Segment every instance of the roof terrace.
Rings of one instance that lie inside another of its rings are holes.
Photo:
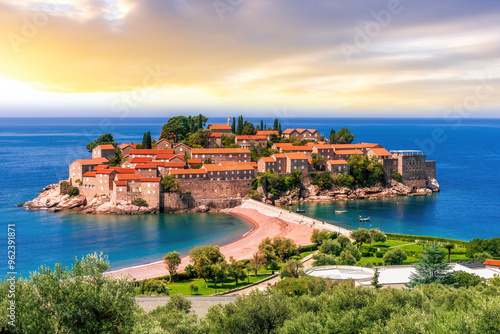
[[[389,152],[393,155],[424,155],[423,151],[419,150],[392,150]]]

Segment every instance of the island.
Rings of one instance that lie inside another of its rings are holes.
[[[374,199],[381,197],[427,195],[440,190],[436,177],[436,161],[427,161],[423,151],[400,149],[389,151],[378,143],[354,142],[355,136],[346,127],[336,131],[332,129],[328,138],[315,129],[282,129],[278,119],[269,127],[261,121],[257,126],[239,116],[237,120],[228,116],[227,124],[207,124],[208,118],[200,114],[193,117],[179,116],[173,117],[163,126],[159,140],[152,140],[150,131],[144,134],[142,143],[115,143],[112,134],[104,134],[86,146],[92,157],[77,159],[69,164],[69,178],[48,186],[40,192],[40,196],[22,205],[29,209],[68,210],[84,213],[123,213],[202,212],[233,208],[241,205],[243,199],[249,198],[276,206],[289,205],[300,201]]]

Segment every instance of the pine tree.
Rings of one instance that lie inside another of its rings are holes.
[[[237,130],[236,128],[236,133],[237,135],[241,135],[241,134],[243,130],[243,116],[239,116],[238,121]]]
[[[152,148],[152,142],[151,135],[150,131],[148,131],[146,137],[146,143],[147,147],[145,148],[150,149]]]
[[[203,127],[203,118],[202,114],[199,114],[198,119],[198,125],[196,130],[202,129]]]
[[[144,133],[143,137],[142,142],[141,148],[144,149],[148,148],[147,147],[147,133]]]
[[[236,133],[236,121],[235,117],[233,117],[232,126],[231,125],[232,133]]]
[[[260,124],[260,129],[264,130],[264,128],[265,130],[264,125],[262,118]]]
[[[371,281],[371,285],[375,288],[378,289],[382,287],[384,285],[379,283],[379,276],[380,274],[378,268],[376,268],[374,274],[374,275]]]
[[[410,275],[410,282],[406,285],[409,287],[414,287],[423,284],[440,283],[444,284],[447,278],[450,274],[450,266],[445,262],[447,254],[444,250],[438,248],[437,244],[433,244],[431,247],[423,246],[424,254],[422,254],[418,263],[414,265],[416,272]]]
[[[274,121],[273,128],[274,131],[277,131],[278,129],[278,123],[279,125],[277,117]]]
[[[194,123],[191,115],[189,115],[188,118],[188,124],[189,132],[192,133],[194,132]]]
[[[281,122],[278,126],[278,132],[281,137],[282,133]]]

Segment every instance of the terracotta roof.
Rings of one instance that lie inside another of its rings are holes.
[[[82,175],[85,177],[95,177],[96,173],[94,172],[86,172],[86,173]]]
[[[245,153],[250,154],[249,150],[245,148],[215,148],[213,149],[194,149],[192,150],[192,154],[230,154]]]
[[[287,129],[281,133],[285,134],[288,134],[294,131],[296,129]]]
[[[153,164],[157,167],[159,166],[163,166],[165,162],[163,161],[152,161],[150,162],[149,163],[149,164]]]
[[[85,165],[100,165],[105,163],[109,163],[108,159],[101,157],[103,158],[85,159],[81,159],[73,161],[79,162],[82,166]]]
[[[236,138],[236,140],[267,140],[267,136],[263,135],[237,135]]]
[[[285,153],[286,156],[292,160],[300,160],[302,159],[306,160],[308,159],[305,153]]]
[[[261,159],[265,162],[276,162],[276,159],[272,157],[261,157]]]
[[[222,136],[222,134],[220,133],[210,133],[209,137],[221,138]]]
[[[305,145],[303,146],[293,146],[287,147],[289,146],[282,147],[282,150],[289,151],[312,151],[312,147]]]
[[[137,148],[135,147],[139,144],[135,143],[123,143],[119,145],[119,148],[122,149],[127,148],[125,147],[131,146],[133,148]]]
[[[328,160],[328,164],[329,163],[332,165],[346,165],[348,164],[346,160]]]
[[[98,171],[97,169],[96,174],[111,174],[112,172],[116,172],[116,170],[112,169],[101,169],[99,170]]]
[[[308,163],[310,164],[314,164],[313,160],[312,159],[308,159]]]
[[[257,130],[256,135],[266,135],[264,136],[275,134],[275,135],[279,135],[279,132],[275,130],[261,130],[263,131],[258,131]]]
[[[377,146],[379,146],[379,144],[373,143],[366,143],[360,142],[359,145],[363,145],[368,148],[373,148]]]
[[[165,167],[183,167],[186,165],[182,162],[166,162],[162,165]]]
[[[135,169],[153,169],[157,167],[157,165],[155,164],[148,163],[146,164],[137,164],[135,167]]]
[[[257,168],[257,162],[245,162],[227,161],[221,161],[218,163],[222,166],[237,165],[243,165],[250,166],[254,168]]]
[[[271,155],[276,158],[286,158],[286,155],[283,153],[278,153]]]
[[[135,174],[135,169],[131,168],[120,168],[118,171],[118,173],[123,174]]]
[[[231,126],[230,126],[226,124],[209,124],[208,128],[214,130],[232,130]]]
[[[160,182],[161,180],[161,178],[157,177],[153,178],[141,178],[141,182]]]
[[[141,178],[142,177],[138,174],[117,174],[116,176],[116,180],[120,181],[133,180],[140,180]]]
[[[486,259],[483,264],[485,265],[498,266],[500,267],[500,260]]]
[[[360,155],[364,155],[363,151],[354,149],[352,150],[346,150],[334,151],[334,154],[337,155],[354,155],[358,154]]]
[[[127,184],[127,182],[125,181],[121,181],[115,180],[114,183],[115,185],[120,186],[126,186]]]
[[[248,170],[252,170],[253,172],[254,168],[250,165],[240,164],[226,165],[222,166],[217,164],[206,164],[201,167],[205,169],[209,172],[222,171],[229,171]]]
[[[106,169],[109,167],[106,165],[100,165],[96,166],[93,170],[97,170]]]
[[[151,157],[136,157],[131,159],[128,161],[131,163],[147,163],[151,161]]]
[[[158,160],[168,160],[178,155],[172,154],[159,154],[157,155],[156,155],[155,159]]]
[[[164,141],[166,141],[170,143],[171,143],[173,142],[165,138],[161,138],[157,143]]]
[[[290,143],[274,143],[274,146],[278,147],[278,148],[286,146],[294,146]]]
[[[343,149],[352,149],[371,148],[376,146],[380,144],[361,143],[357,143],[359,144],[332,144],[332,145],[336,150]]]
[[[326,149],[333,150],[333,149],[332,145],[325,145],[315,144],[314,146],[318,149]]]
[[[201,164],[202,162],[202,160],[200,159],[188,159],[187,162],[189,164]]]
[[[129,152],[130,155],[145,155],[150,154],[148,155],[167,154],[173,154],[174,152],[174,150],[168,149],[163,150],[155,149],[134,149]]]
[[[106,145],[98,145],[98,147],[102,150],[115,150],[115,147],[114,146],[109,144],[104,144]]]
[[[173,175],[192,174],[205,174],[208,172],[204,169],[203,168],[199,169],[172,169],[168,172]]]
[[[376,155],[380,157],[381,156],[391,156],[393,155],[384,148],[372,148],[369,150],[372,150]]]
[[[317,132],[317,130],[315,129],[285,129],[287,130],[283,131],[284,134],[288,134],[294,131],[294,130],[300,133],[302,133],[306,131],[307,131],[311,133]]]

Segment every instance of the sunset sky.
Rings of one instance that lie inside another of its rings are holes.
[[[500,0],[474,2],[469,0],[424,1],[274,0],[41,0],[0,0],[0,117],[21,116],[155,116],[187,110],[199,110],[214,115],[224,115],[233,110],[246,111],[256,116],[283,110],[291,114],[348,117],[464,117],[498,117],[500,108]]]

